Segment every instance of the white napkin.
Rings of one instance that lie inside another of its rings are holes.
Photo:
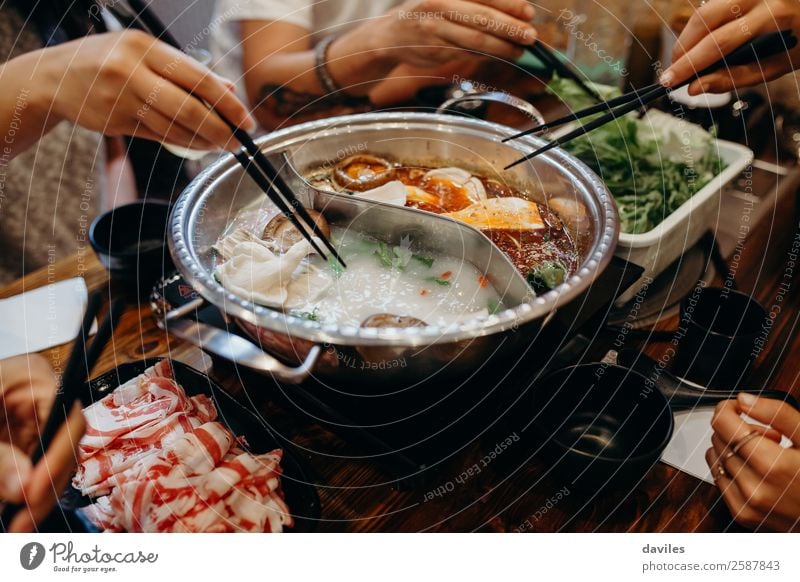
[[[666,463],[701,480],[714,484],[713,478],[705,459],[705,453],[712,446],[711,439],[713,432],[711,425],[714,411],[714,407],[704,407],[689,411],[676,412],[674,416],[675,420],[675,429],[673,437],[663,453],[661,460]],[[742,415],[743,420],[749,423],[763,425],[746,415]],[[784,436],[780,446],[787,447],[791,446],[791,441]]]
[[[0,301],[0,359],[26,353],[39,351],[68,342],[73,340],[79,331],[88,300],[88,292],[84,279],[79,277],[54,283]],[[96,320],[92,327],[91,333],[96,333]]]

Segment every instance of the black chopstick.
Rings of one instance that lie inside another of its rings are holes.
[[[504,143],[510,141],[532,134],[549,131],[549,130],[567,123],[605,111],[611,110],[615,107],[634,101],[641,103],[644,95],[662,86],[658,82],[640,89],[635,90],[601,103],[578,110],[562,117],[528,129],[503,139]]]
[[[665,96],[670,92],[687,85],[693,81],[720,68],[748,64],[793,49],[799,41],[790,29],[760,36],[733,51],[727,56],[682,82],[674,87],[665,87],[657,83],[610,100],[578,111],[571,114],[504,139],[504,142],[547,129],[606,110],[607,114],[581,126],[565,135],[550,142],[504,168],[506,170],[531,159],[551,149],[583,135],[617,118]]]
[[[40,431],[38,445],[31,457],[32,464],[38,462],[44,455],[58,430],[65,421],[75,400],[77,386],[81,385],[86,374],[86,352],[90,331],[101,304],[101,296],[99,292],[95,292],[89,298],[83,320],[62,376],[61,385],[57,393],[49,415],[43,427]]]
[[[60,387],[56,394],[51,410],[40,433],[36,448],[31,456],[31,462],[34,466],[42,459],[61,427],[66,423],[75,402],[79,400],[81,391],[103,349],[112,335],[125,307],[125,299],[119,298],[112,303],[91,345],[87,347],[90,331],[101,304],[101,292],[95,292],[90,296],[80,329],[76,337],[68,360],[63,373]],[[9,504],[4,509],[0,518],[0,529],[7,531],[13,518],[20,509],[19,505]]]
[[[603,98],[593,89],[590,87],[581,79],[579,74],[570,67],[564,63],[549,49],[544,44],[537,40],[533,45],[526,48],[529,52],[561,77],[569,79],[576,83],[584,93],[595,101],[602,102]]]
[[[237,160],[267,196],[292,223],[320,256],[327,259],[326,255],[314,240],[315,235],[345,269],[346,264],[333,245],[319,228],[316,222],[312,219],[303,205],[299,202],[290,188],[252,139],[248,133],[234,124],[219,112],[215,111],[232,132],[234,136],[242,145],[244,151],[234,154]],[[137,13],[136,17],[150,33],[178,50],[183,51],[181,46],[173,35],[143,0],[129,0],[130,7]],[[303,223],[297,218],[298,213]],[[310,228],[310,233],[304,227]],[[212,106],[206,103],[212,110]]]
[[[734,66],[747,63],[760,58],[767,58],[785,50],[793,48],[798,41],[790,30],[760,36],[750,43],[744,45],[723,59],[713,64],[677,86],[670,90],[674,90],[687,84],[696,79],[724,66]],[[644,105],[643,96],[661,86],[658,82],[645,87],[633,90],[627,93],[598,104],[584,108],[552,121],[533,127],[501,140],[505,142],[520,138],[534,133],[545,132],[553,128],[612,108],[633,101],[638,101]]]
[[[250,172],[248,168],[257,168],[268,182],[256,181],[269,197],[304,236],[316,251],[325,259],[325,255],[314,242],[313,234],[320,240],[342,266],[346,269],[346,264],[333,245],[321,231],[304,206],[299,202],[286,182],[247,133],[224,118],[220,116],[231,129],[234,135],[243,145],[254,165],[248,163],[244,166],[246,171],[255,179],[255,174]],[[299,214],[302,219],[311,229],[312,235],[306,234],[295,214]],[[242,164],[244,159],[236,155],[238,161]],[[276,192],[277,196],[271,196],[269,192]],[[286,200],[281,199],[281,194]]]
[[[87,378],[98,359],[102,351],[109,342],[126,306],[126,301],[123,297],[119,297],[111,302],[109,309],[104,318],[93,340],[86,353],[86,375],[84,379]]]
[[[559,138],[553,140],[529,154],[503,168],[507,170],[573,139],[589,132],[610,122],[618,117],[640,108],[645,104],[662,97],[668,93],[670,89],[660,86],[641,96],[641,100],[631,101],[613,110],[607,114],[599,118],[582,125],[574,130]]]
[[[246,154],[244,150],[242,150],[233,154],[240,164],[259,187],[262,191],[267,192],[273,191],[274,187],[269,181],[268,177],[258,168],[254,160]],[[279,196],[274,197],[270,196],[270,200],[274,203],[283,214],[301,233],[319,255],[325,258],[325,254],[316,243],[313,236],[308,235],[303,225],[298,219],[297,215],[290,209],[288,204]],[[345,266],[341,258],[336,253],[335,255],[338,261]],[[324,240],[323,236],[320,240]]]

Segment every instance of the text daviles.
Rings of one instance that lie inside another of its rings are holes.
[[[681,546],[674,546],[671,544],[667,544],[660,546],[654,546],[649,544],[642,547],[642,552],[648,554],[681,554],[685,553],[685,547]]]
[[[72,541],[65,543],[54,543],[49,550],[55,564],[59,563],[78,564],[151,564],[157,562],[159,555],[156,553],[145,553],[141,551],[133,552],[122,552],[110,553],[102,551],[100,547],[96,545],[89,551],[76,552]]]

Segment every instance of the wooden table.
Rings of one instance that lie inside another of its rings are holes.
[[[606,495],[587,504],[579,494],[571,491],[541,464],[534,460],[510,475],[501,463],[491,464],[442,495],[426,501],[427,493],[437,486],[437,480],[423,490],[398,492],[386,483],[388,477],[369,462],[348,457],[359,451],[326,429],[294,417],[256,394],[257,405],[266,418],[309,451],[324,451],[329,454],[310,454],[310,464],[323,505],[320,531],[560,531],[715,531],[737,529],[715,488],[663,464],[656,465],[636,490],[616,497]],[[736,278],[745,291],[752,289],[766,307],[773,306],[788,267],[788,248],[793,238],[800,235],[793,200],[787,200],[772,218],[759,226],[745,243]],[[146,357],[169,356],[204,370],[211,364],[199,350],[168,336],[157,328],[146,303],[126,309],[112,344],[106,347],[97,366],[96,375],[118,364]],[[796,332],[800,295],[792,277],[757,377],[800,397],[800,362],[791,356],[800,346],[800,337]],[[90,289],[107,288],[107,274],[89,252],[82,257],[76,256],[36,272],[0,290],[1,298],[73,276],[83,275]],[[491,446],[477,441],[452,458],[441,470],[439,484],[447,484],[477,463]],[[209,374],[234,394],[242,390],[238,379],[211,369]],[[62,367],[70,346],[61,346],[45,352],[56,368]],[[596,353],[601,354],[612,344],[612,338],[600,338],[596,343]],[[664,346],[652,342],[646,350],[655,357],[662,355]],[[250,388],[250,398],[258,391]]]

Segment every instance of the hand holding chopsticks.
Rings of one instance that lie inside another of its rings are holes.
[[[741,46],[722,59],[674,87],[667,87],[660,84],[654,84],[599,104],[592,106],[555,120],[535,127],[507,138],[503,141],[513,140],[529,134],[545,131],[572,121],[608,111],[606,114],[585,124],[561,137],[556,139],[504,168],[509,169],[515,166],[593,130],[615,119],[666,95],[674,89],[687,85],[692,81],[722,68],[736,66],[760,61],[792,49],[798,44],[798,38],[789,30],[780,32],[761,36],[746,44]]]
[[[76,404],[80,399],[81,390],[102,350],[110,338],[124,308],[124,301],[120,299],[113,302],[91,345],[87,347],[89,331],[100,307],[100,293],[95,293],[90,298],[83,321],[62,376],[62,380],[49,411],[42,414],[48,416],[43,426],[37,431],[38,414],[28,420],[28,429],[39,432],[30,461],[30,469],[22,469],[23,463],[17,463],[17,476],[25,489],[12,501],[26,503],[27,511],[14,504],[6,506],[0,518],[0,531],[26,531],[32,529],[36,523],[45,518],[56,499],[67,485],[76,461],[75,447],[83,431],[83,420],[80,411],[76,410]],[[34,390],[34,384],[42,381],[36,379],[44,374],[34,369],[38,360],[22,358],[35,364],[28,364],[28,370],[23,370],[23,383],[28,384],[29,394]],[[46,406],[36,405],[36,409],[48,410]],[[3,375],[4,392],[6,379]],[[45,393],[41,399],[49,397]]]
[[[796,0],[751,0],[733,3],[723,0],[709,0],[696,10],[679,36],[672,54],[672,63],[660,79],[663,85],[674,86],[692,76],[696,71],[705,69],[734,48],[742,45],[757,37],[783,30],[790,30],[800,38],[800,8]],[[705,92],[720,93],[773,80],[800,66],[800,48],[792,50],[788,45],[785,50],[773,56],[761,59],[755,64],[734,65],[702,76],[690,83],[688,91],[691,96]]]
[[[81,407],[76,404],[70,411],[68,418],[53,441],[44,460],[34,465],[30,457],[39,436],[38,428],[50,414],[58,385],[56,377],[48,359],[36,353],[31,353],[0,360],[0,472],[0,500],[5,503],[25,505],[26,511],[18,511],[13,531],[32,531],[34,523],[40,523],[51,511],[60,492],[64,490],[75,469],[78,441],[86,428]]]
[[[242,149],[234,154],[235,158],[266,195],[290,221],[321,257],[328,258],[317,241],[321,242],[342,267],[346,265],[332,244],[322,232],[276,169],[263,154],[247,132],[239,127],[217,111],[217,115],[223,120],[235,137],[242,145]],[[150,33],[180,51],[181,47],[177,40],[143,0],[129,0],[130,7],[136,12],[135,17]],[[206,106],[211,107],[207,102]]]

